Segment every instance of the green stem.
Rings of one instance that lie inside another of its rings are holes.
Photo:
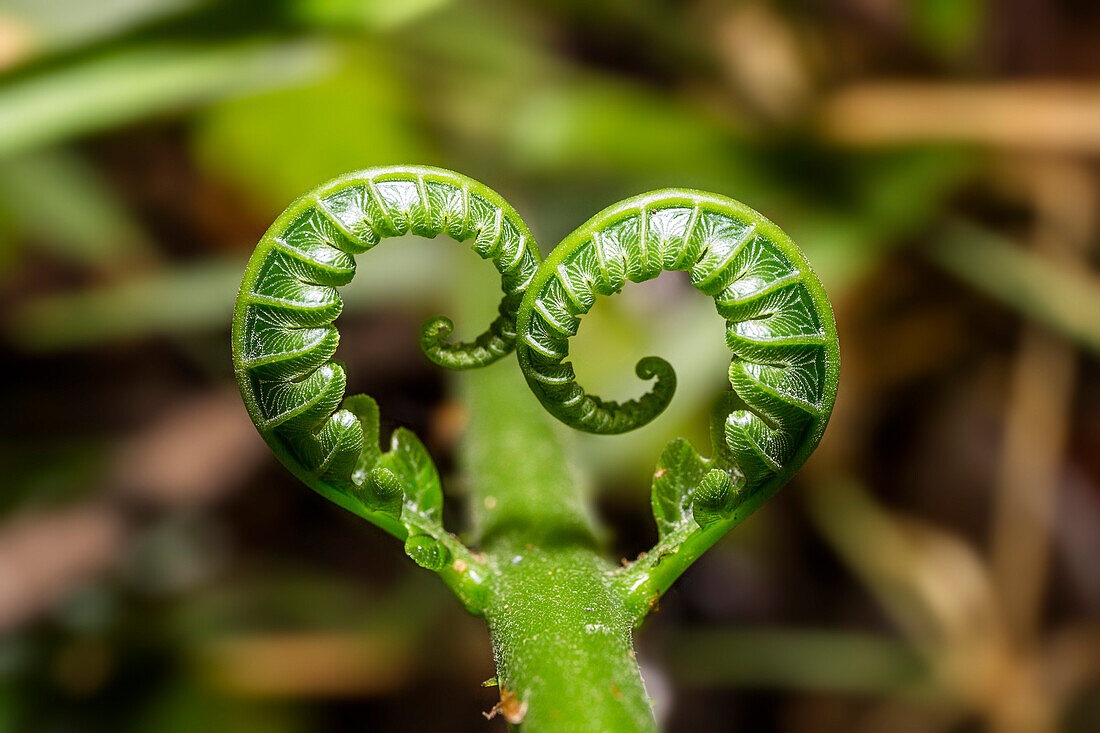
[[[473,489],[471,499],[475,531],[490,570],[484,610],[492,638],[502,699],[501,714],[525,731],[654,731],[656,727],[632,646],[633,615],[628,611],[617,567],[600,553],[588,498],[575,478],[556,431],[511,365],[489,367],[461,377],[472,418],[464,454]]]
[[[726,520],[717,522],[705,528],[687,527],[661,541],[650,551],[624,568],[620,576],[620,583],[627,607],[637,628],[653,608],[659,599],[673,584],[697,559],[770,498],[767,494],[762,492],[742,502],[733,516]],[[785,483],[788,477],[784,476],[781,480]]]

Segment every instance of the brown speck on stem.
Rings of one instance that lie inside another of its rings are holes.
[[[483,713],[484,717],[488,720],[492,719],[498,714],[502,715],[509,724],[518,725],[524,719],[527,709],[527,705],[526,701],[521,701],[509,690],[502,686],[500,701],[494,705],[490,711]]]
[[[456,558],[453,563],[452,567],[456,572],[461,573],[465,572],[468,568],[468,565],[466,561],[460,558]]]
[[[669,470],[665,468],[661,468],[654,473],[654,479],[658,479],[664,476]]]
[[[620,688],[616,685],[612,684],[609,689],[612,695],[616,700],[620,700],[623,698],[623,694]]]

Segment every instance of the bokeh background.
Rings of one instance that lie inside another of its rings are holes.
[[[589,216],[617,199],[656,187],[688,186],[723,192],[760,210],[792,234],[814,263],[836,306],[843,356],[841,395],[821,449],[789,487],[690,569],[638,635],[639,657],[668,731],[1100,731],[1100,5],[1090,0],[531,0],[3,0],[0,4],[0,699],[2,731],[503,731],[480,716],[495,700],[488,636],[432,575],[414,567],[391,538],[298,485],[258,440],[231,381],[230,310],[245,260],[270,221],[293,197],[341,171],[386,163],[421,162],[458,169],[502,192],[530,223],[546,251]],[[704,439],[706,406],[725,381],[721,326],[709,303],[673,276],[600,301],[574,345],[581,380],[614,398],[638,393],[631,366],[642,354],[664,354],[678,367],[682,388],[666,416],[625,438],[570,437],[579,467],[598,490],[613,552],[632,557],[656,538],[648,507],[649,477],[663,441],[679,434]],[[350,389],[378,397],[386,430],[407,424],[424,437],[444,472],[451,526],[461,525],[463,482],[455,454],[465,416],[449,376],[430,366],[415,344],[419,323],[452,307],[467,252],[447,242],[388,243],[363,258],[341,322]]]

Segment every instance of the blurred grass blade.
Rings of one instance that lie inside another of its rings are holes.
[[[961,221],[947,226],[939,236],[930,241],[925,250],[933,261],[954,276],[1011,309],[1052,329],[1095,353],[1100,353],[1100,276],[1083,267],[1075,268],[1061,261],[1024,249],[993,233]]]
[[[0,161],[0,208],[19,234],[65,260],[103,270],[122,269],[150,256],[149,244],[139,225],[115,196],[107,182],[77,154],[63,150],[48,150],[26,154]]]
[[[402,0],[398,2],[391,0],[298,0],[293,7],[298,16],[309,22],[338,28],[359,27],[382,31],[389,30],[414,21],[449,4],[452,0]]]
[[[0,85],[0,156],[54,143],[154,115],[237,94],[284,85],[311,77],[328,67],[329,53],[322,43],[307,41],[286,42],[253,39],[220,44],[160,44],[125,49],[20,77]]]
[[[5,0],[0,5],[0,23],[11,24],[25,39],[28,59],[119,35],[146,24],[167,18],[207,4],[210,0],[94,0]]]
[[[153,333],[181,333],[228,324],[233,298],[243,270],[243,262],[208,261],[194,266],[180,267],[74,293],[46,296],[17,307],[7,327],[14,342],[23,348],[49,350]]]
[[[972,51],[976,43],[980,40],[982,31],[988,21],[986,0],[911,0],[907,7],[910,32],[923,46],[943,57],[950,59]]]
[[[984,561],[967,541],[935,526],[884,508],[861,482],[852,475],[843,475],[804,493],[811,518],[826,541],[860,579],[895,623],[921,651],[935,658],[962,641],[990,649],[1004,644],[1004,620]]]
[[[160,334],[179,334],[228,329],[234,300],[244,269],[244,260],[211,260],[135,277],[129,280],[78,292],[40,297],[14,308],[4,327],[15,346],[28,350],[47,351]],[[447,275],[451,260],[445,247],[441,253],[438,244],[418,240],[411,240],[373,251],[361,266],[357,279],[342,290],[346,310],[377,304],[422,306],[431,299]]]
[[[905,82],[889,81],[866,81],[838,90],[822,104],[821,123],[823,136],[840,144],[864,147],[900,146],[933,142],[968,143],[1025,150],[1094,155],[1100,148],[1100,85],[1085,81],[1035,80],[981,83],[946,81]]]
[[[722,629],[718,630],[679,632],[669,640],[667,658],[663,660],[677,681],[699,687],[760,687],[870,694],[888,694],[906,697],[927,697],[933,693],[931,673],[922,655],[909,645],[886,637],[847,632],[782,629]]]

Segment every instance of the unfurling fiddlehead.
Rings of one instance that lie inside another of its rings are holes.
[[[449,564],[474,571],[474,556],[441,526],[441,482],[431,458],[413,432],[397,428],[388,451],[380,451],[378,407],[363,394],[344,399],[344,368],[332,359],[340,336],[333,324],[343,305],[336,288],[352,280],[356,256],[390,236],[447,234],[493,262],[501,275],[503,294],[497,319],[473,343],[447,343],[453,324],[443,317],[430,320],[421,331],[421,346],[432,361],[457,370],[487,365],[516,349],[520,367],[542,406],[566,424],[592,433],[619,434],[648,423],[668,405],[677,384],[670,364],[651,356],[636,365],[639,377],[657,380],[648,395],[620,404],[587,394],[575,379],[567,343],[597,299],[669,271],[686,271],[694,287],[712,298],[726,326],[731,392],[725,392],[714,410],[711,457],[704,459],[686,439],[672,440],[660,456],[651,498],[661,540],[655,550],[624,571],[623,578],[638,615],[708,546],[767,499],[803,464],[822,436],[836,395],[839,359],[835,323],[825,292],[803,255],[780,229],[756,212],[728,198],[689,190],[661,190],[614,204],[568,236],[542,264],[534,239],[517,213],[492,190],[457,173],[426,167],[392,167],[347,174],[299,198],[267,231],[250,261],[236,302],[233,343],[237,379],[253,422],[281,461],[317,492],[406,540],[406,553],[423,566],[442,571]],[[472,609],[461,582],[451,583]]]
[[[636,372],[643,378],[658,377],[654,388],[644,397],[621,404],[588,395],[576,380],[568,355],[568,341],[599,295],[613,295],[627,283],[651,280],[663,271],[686,271],[696,289],[713,298],[717,311],[726,320],[726,342],[732,357],[728,375],[734,392],[726,393],[717,411],[712,458],[703,460],[684,439],[669,443],[655,474],[653,503],[665,551],[676,550],[690,533],[714,528],[727,529],[761,503],[795,472],[820,440],[836,394],[839,357],[834,320],[826,294],[802,253],[778,227],[750,208],[720,196],[688,190],[664,190],[629,199],[605,209],[567,237],[539,268],[522,303],[518,320],[517,356],[531,388],[549,411],[568,425],[594,433],[619,433],[648,423],[668,405],[676,383],[669,363],[652,356],[640,361]]]
[[[235,369],[242,396],[260,433],[286,465],[315,490],[401,536],[409,536],[410,555],[432,565],[446,558],[445,552],[426,549],[423,533],[439,535],[440,491],[438,473],[420,442],[409,430],[395,430],[390,452],[379,451],[377,405],[367,396],[350,397],[339,410],[345,389],[345,369],[332,359],[340,337],[333,323],[343,308],[337,287],[347,284],[355,273],[354,255],[368,251],[383,239],[408,234],[430,237],[443,233],[460,242],[472,240],[472,250],[494,263],[501,275],[503,294],[497,319],[474,342],[454,344],[444,341],[454,328],[448,318],[433,318],[422,329],[420,342],[428,357],[442,365],[460,370],[489,364],[513,350],[517,308],[541,257],[526,224],[500,196],[476,181],[442,169],[404,166],[353,172],[323,185],[299,199],[268,229],[248,264],[236,304],[233,336]]]

